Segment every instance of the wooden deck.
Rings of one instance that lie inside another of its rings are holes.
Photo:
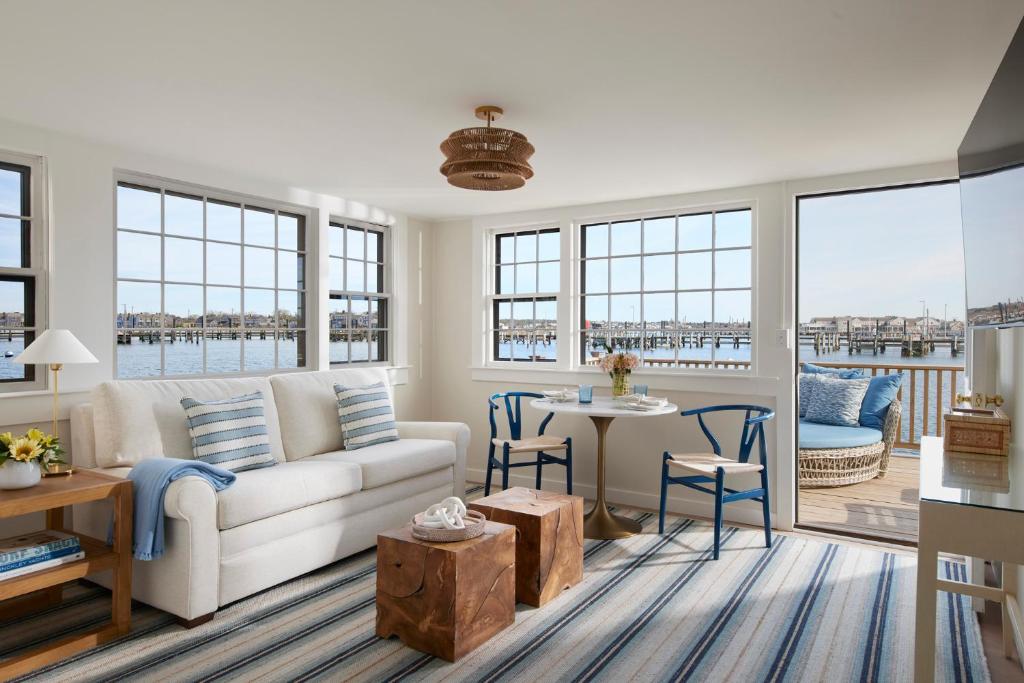
[[[877,478],[854,485],[831,488],[801,489],[798,494],[798,526],[808,527],[913,543],[917,543],[919,462],[917,457],[894,455],[890,461],[889,471],[884,478]]]

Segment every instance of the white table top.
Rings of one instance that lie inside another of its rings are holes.
[[[644,417],[665,415],[679,412],[679,408],[674,404],[670,403],[662,407],[653,408],[646,410],[637,410],[620,407],[622,405],[610,397],[595,396],[591,404],[581,404],[575,401],[567,402],[556,402],[549,399],[535,399],[531,401],[530,406],[539,410],[557,413],[602,417]]]

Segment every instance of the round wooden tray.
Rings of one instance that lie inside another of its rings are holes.
[[[487,517],[475,510],[469,510],[464,518],[465,529],[442,529],[420,526],[423,514],[419,513],[412,518],[412,537],[425,541],[442,543],[462,541],[478,537],[483,534]]]

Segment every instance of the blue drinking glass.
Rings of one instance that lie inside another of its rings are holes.
[[[584,404],[588,404],[592,403],[593,395],[593,386],[589,384],[581,384],[579,387],[579,403]]]
[[[648,392],[648,384],[633,384],[632,387],[632,393],[641,395],[646,396]]]

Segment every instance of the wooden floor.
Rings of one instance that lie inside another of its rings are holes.
[[[917,543],[918,521],[918,485],[919,469],[917,457],[894,455],[890,461],[889,471],[884,478],[877,478],[854,485],[830,488],[801,489],[798,494],[798,524],[802,527],[809,527],[877,537],[902,542]]]

